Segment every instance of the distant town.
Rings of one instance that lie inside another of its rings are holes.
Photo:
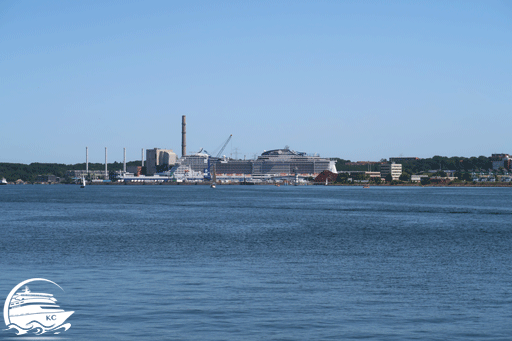
[[[11,163],[0,163],[0,179],[2,184],[75,184],[84,181],[90,184],[208,184],[284,184],[303,185],[314,184],[331,185],[335,184],[402,185],[474,185],[485,186],[512,185],[511,156],[503,153],[469,158],[435,156],[431,158],[405,157],[392,157],[375,161],[354,161],[337,158],[322,158],[286,148],[267,151],[254,160],[244,160],[213,156],[203,151],[179,157],[171,150],[154,148],[145,150],[145,160],[101,164],[95,163],[86,163],[71,165],[48,163],[17,164]]]
[[[265,151],[255,159],[238,159],[224,156],[223,152],[232,135],[218,149],[210,153],[203,149],[195,153],[187,154],[186,145],[186,117],[182,115],[182,149],[180,158],[172,149],[141,149],[141,160],[127,162],[125,148],[123,162],[107,163],[107,148],[105,148],[105,164],[88,163],[88,147],[85,147],[85,163],[71,165],[44,163],[33,163],[29,165],[9,163],[0,163],[0,184],[109,184],[252,184],[297,185],[320,184],[325,185],[342,184],[385,185],[466,185],[495,186],[512,185],[511,163],[512,159],[509,154],[502,153],[468,158],[435,156],[431,158],[405,157],[392,157],[375,161],[352,161],[339,158],[326,158],[293,150],[287,147]]]

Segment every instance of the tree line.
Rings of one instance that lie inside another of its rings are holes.
[[[402,172],[410,174],[416,174],[433,170],[454,170],[461,173],[485,171],[492,169],[492,161],[490,157],[483,156],[466,158],[464,157],[456,157],[434,156],[435,157],[416,160],[411,160],[396,162],[402,164]],[[336,159],[336,167],[338,171],[368,171],[368,165],[349,165],[350,160]],[[372,171],[380,171],[380,164],[370,166]],[[386,158],[381,160],[381,162],[387,162]]]
[[[65,178],[67,170],[86,170],[86,163],[72,164],[42,163],[21,164],[19,163],[0,163],[0,178],[3,177],[9,182],[13,182],[19,179],[23,180],[25,182],[35,182],[38,175],[54,175],[61,178]],[[107,165],[109,171],[118,171],[123,169],[123,163],[116,161]],[[90,171],[97,170],[105,170],[105,164],[97,163],[89,163],[88,167]],[[142,161],[132,161],[127,162],[127,166],[140,165]]]

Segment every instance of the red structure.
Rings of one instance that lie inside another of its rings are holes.
[[[336,181],[338,174],[331,172],[327,170],[323,170],[314,180],[314,182],[323,183],[327,182],[326,181],[326,179],[328,183],[333,183]]]

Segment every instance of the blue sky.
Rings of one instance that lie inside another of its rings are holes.
[[[512,1],[276,1],[0,1],[0,162],[43,162],[76,163],[85,161],[85,146],[89,147],[89,162],[104,162],[104,147],[109,148],[109,161],[122,161],[124,146],[129,160],[140,159],[141,148],[170,148],[181,154],[181,115],[187,115],[187,149],[189,153],[203,148],[213,150],[234,134],[224,153],[250,158],[266,150],[289,146],[296,150],[353,160],[375,160],[397,156],[477,156],[500,152],[511,153],[512,87]]]

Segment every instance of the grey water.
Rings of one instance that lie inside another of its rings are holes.
[[[4,302],[9,293],[18,283],[31,278],[44,278],[55,282],[65,290],[54,293],[61,307],[75,312],[68,320],[72,328],[51,339],[88,340],[481,340],[512,340],[512,189],[506,188],[339,187],[329,186],[219,186],[214,190],[206,186],[89,186],[84,189],[72,185],[44,186],[0,186],[0,303]],[[25,339],[4,328],[0,320],[0,339]]]

